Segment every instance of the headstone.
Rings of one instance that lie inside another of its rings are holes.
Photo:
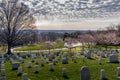
[[[57,63],[57,62],[54,58],[53,63],[55,66]]]
[[[14,56],[18,59],[20,57],[17,55]]]
[[[22,76],[22,80],[28,80],[28,76],[27,73],[24,73]]]
[[[1,76],[5,76],[6,74],[5,69],[1,69]]]
[[[103,68],[100,73],[100,80],[104,80],[106,78],[105,75],[106,77],[105,71]]]
[[[31,62],[28,62],[28,68],[31,68]]]
[[[54,67],[52,63],[50,63],[50,71],[54,71]]]
[[[110,54],[111,53],[106,53],[106,57],[108,58]]]
[[[54,54],[50,54],[48,57],[49,61],[53,61],[51,60],[55,59],[55,55]]]
[[[67,77],[66,68],[63,68],[62,71],[62,75],[63,77]]]
[[[102,60],[101,62],[101,59],[98,59],[98,64],[101,64]]]
[[[17,70],[20,65],[20,63],[18,62],[13,62],[12,65],[12,70]]]
[[[4,58],[0,58],[0,63],[4,63],[5,59]]]
[[[85,57],[82,57],[82,61],[85,62]]]
[[[91,59],[91,53],[89,52],[87,52],[86,55],[87,58],[90,59]]]
[[[26,55],[29,57],[32,55],[28,54]]]
[[[113,53],[113,51],[114,50],[110,49],[110,53]]]
[[[21,57],[25,59],[27,55],[28,54],[22,54]]]
[[[104,50],[101,54],[100,52],[100,57],[103,58],[105,58],[105,53]]]
[[[24,63],[24,60],[21,56],[19,59],[21,63]]]
[[[94,58],[96,58],[98,56],[95,54],[93,54]]]
[[[84,55],[84,51],[81,51],[80,54],[83,55]]]
[[[72,57],[72,61],[75,63],[77,63],[77,61],[76,57]]]
[[[18,67],[18,76],[22,75],[22,67]]]
[[[57,64],[59,60],[58,59],[58,58],[55,59],[56,61]]]
[[[118,77],[117,80],[120,80],[120,77]]]
[[[100,56],[100,52],[97,52],[97,56]]]
[[[46,58],[46,62],[48,65],[49,61],[49,60],[50,59]]]
[[[6,80],[6,77],[5,76],[1,76],[0,79],[1,80]]]
[[[1,57],[4,58],[4,55],[2,53]]]
[[[45,55],[44,53],[44,59],[48,58],[47,57],[46,53]]]
[[[5,65],[3,64],[1,64],[1,69],[5,69]]]
[[[41,65],[43,68],[44,65],[44,61],[42,59],[41,61]]]
[[[118,50],[113,50],[112,54],[118,54],[119,53]]]
[[[78,51],[77,56],[80,56],[80,52],[79,53]]]
[[[62,64],[68,64],[68,59],[65,57],[63,57],[62,60]]]
[[[56,56],[60,56],[61,52],[57,52],[56,55]]]
[[[31,62],[33,63],[34,62],[34,58],[33,57]]]
[[[58,55],[56,59],[59,61],[60,61],[60,57]]]
[[[4,64],[5,62],[6,61],[2,61],[1,64]]]
[[[13,58],[10,58],[10,63],[13,63],[14,62]]]
[[[90,72],[88,68],[86,67],[82,67],[80,71],[80,80],[90,80]]]
[[[37,57],[36,54],[31,54],[32,59],[33,58],[36,58]]]
[[[36,60],[36,64],[38,64],[38,60]]]
[[[34,73],[38,73],[39,72],[38,65],[35,65],[34,68]]]
[[[117,67],[117,76],[120,76],[120,67]]]
[[[119,62],[118,55],[110,55],[108,58],[108,62],[112,63],[116,63]]]

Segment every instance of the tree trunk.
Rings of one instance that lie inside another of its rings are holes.
[[[84,51],[84,43],[82,43],[82,51]]]
[[[50,53],[50,47],[49,49],[49,55]]]
[[[70,49],[70,55],[71,53],[71,47]]]
[[[70,50],[70,56],[72,57],[73,56],[72,49],[73,48],[69,48]]]
[[[105,46],[106,52],[108,47],[109,46]]]
[[[11,49],[11,43],[8,43],[8,48],[7,53],[8,55],[12,54]]]

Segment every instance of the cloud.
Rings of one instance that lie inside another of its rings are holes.
[[[62,22],[58,20],[53,22],[49,22],[49,25],[44,25],[38,26],[38,29],[43,30],[92,30],[105,29],[105,27],[107,27],[111,25],[112,24],[118,24],[120,20],[120,19],[104,19],[99,18],[95,19],[82,19],[78,21],[80,22],[75,21],[77,22],[72,22],[74,21],[70,22],[71,21],[66,22]]]
[[[83,19],[85,21],[92,26],[97,27],[99,25],[103,26],[107,26],[111,24],[111,23],[115,24],[119,23],[120,19],[120,0],[23,0],[26,4],[30,6],[32,12],[37,16],[38,20],[46,20],[54,22],[58,22],[57,21],[64,23],[60,25],[61,27],[64,26],[65,28],[67,22],[73,23],[76,22],[80,24],[78,25],[82,24],[82,26],[90,27],[90,26],[79,22]],[[77,25],[75,24],[71,24],[71,26]],[[56,25],[53,23],[50,24],[54,24],[54,25],[51,26],[55,26]],[[70,26],[69,24],[68,26]]]
[[[29,5],[33,7],[34,8],[32,8],[34,12],[38,15],[42,15],[44,16],[48,15],[52,16],[56,15],[57,16],[61,15],[62,16],[67,16],[80,17],[78,18],[84,17],[88,18],[89,17],[103,17],[107,15],[109,16],[111,15],[115,15],[116,13],[114,12],[116,12],[120,13],[120,0],[22,0],[28,3]]]

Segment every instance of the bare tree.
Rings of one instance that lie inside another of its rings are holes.
[[[91,48],[91,46],[94,42],[94,38],[92,34],[92,31],[90,35],[90,33],[84,33],[78,36],[78,39],[81,44],[82,42],[82,50],[80,51],[84,51],[85,45],[89,45],[88,46],[89,51]]]
[[[106,31],[104,31],[96,32],[98,33],[94,34],[94,38],[97,45],[101,45],[101,46],[105,47],[106,51],[109,45],[118,45],[119,43],[119,38],[116,34],[116,31],[110,30]]]
[[[7,54],[11,54],[11,50],[12,44],[26,37],[23,37],[26,35],[27,31],[28,30],[33,29],[36,27],[32,25],[34,24],[33,23],[35,22],[35,19],[31,13],[30,14],[29,7],[24,4],[21,2],[18,1],[20,0],[3,0],[0,4],[0,33],[1,33],[0,35],[1,41],[7,44],[8,48]]]
[[[84,52],[85,48],[85,42],[86,42],[84,38],[84,35],[82,34],[78,36],[78,40],[82,45],[82,50],[80,51]]]
[[[49,51],[49,55],[52,48],[53,50],[54,48],[54,43],[50,41],[46,41],[48,42],[45,42],[44,47],[43,45],[44,49],[48,49]]]
[[[118,37],[120,37],[120,24],[116,26],[117,30]]]
[[[68,48],[70,55],[71,56],[72,56],[72,52],[73,46],[75,39],[70,37],[66,37],[64,40],[65,43],[67,43],[66,47]]]

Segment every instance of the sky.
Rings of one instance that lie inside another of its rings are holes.
[[[22,2],[23,2],[30,7],[31,12],[33,12],[37,19],[36,25],[38,26],[38,29],[43,30],[89,30],[104,29],[104,28],[109,26],[113,24],[119,24],[120,22],[120,0],[22,0]]]

